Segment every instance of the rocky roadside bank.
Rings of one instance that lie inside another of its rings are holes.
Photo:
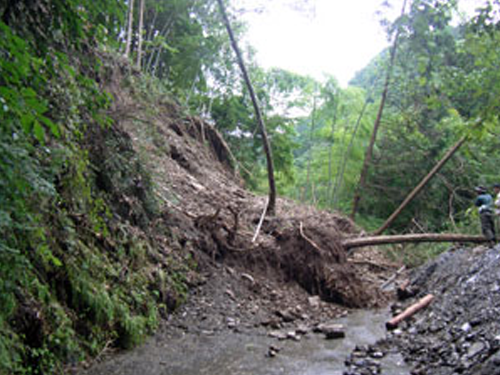
[[[355,350],[346,362],[350,369],[343,374],[350,375],[384,374],[380,367],[379,359],[391,353],[401,353],[405,360],[411,366],[411,375],[454,375],[458,374],[475,375],[491,375],[500,374],[500,246],[494,248],[478,247],[473,249],[461,248],[448,251],[432,262],[414,271],[407,289],[412,298],[392,306],[395,313],[427,294],[432,294],[436,297],[430,306],[399,325],[397,329],[389,332],[386,339],[374,345]]]

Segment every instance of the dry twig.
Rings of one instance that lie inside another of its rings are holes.
[[[317,244],[306,236],[303,230],[303,223],[301,222],[300,221],[299,230],[302,238],[306,241],[314,248],[320,253],[324,252],[323,251]]]
[[[255,233],[253,238],[252,239],[252,243],[254,243],[258,237],[259,233],[263,223],[264,219],[266,215],[269,203],[269,199],[268,199],[265,206]]]

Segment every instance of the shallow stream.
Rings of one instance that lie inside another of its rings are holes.
[[[366,310],[358,310],[337,321],[346,327],[346,335],[345,339],[326,340],[323,335],[310,333],[298,341],[289,340],[281,341],[267,336],[261,331],[240,333],[231,331],[190,333],[180,332],[173,334],[159,334],[138,349],[120,355],[83,373],[90,375],[104,374],[137,375],[270,375],[280,374],[295,375],[341,375],[345,369],[344,362],[356,345],[368,345],[384,337],[386,332],[384,325],[389,313],[385,310],[370,311]],[[387,354],[382,361],[382,375],[403,375],[410,373],[399,354]],[[275,358],[265,356],[271,346],[277,347],[281,350]]]

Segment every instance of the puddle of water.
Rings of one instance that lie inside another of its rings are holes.
[[[337,320],[346,327],[346,338],[337,340],[325,340],[323,335],[309,334],[297,342],[289,340],[281,341],[261,335],[252,335],[229,332],[218,332],[211,335],[204,335],[189,333],[170,339],[162,338],[150,341],[139,349],[118,357],[86,373],[90,375],[104,374],[129,375],[135,374],[144,375],[274,375],[282,374],[291,375],[341,375],[345,369],[344,362],[356,345],[369,345],[385,336],[385,323],[388,316],[387,311],[360,311],[352,312],[349,316]],[[404,364],[401,357],[396,355],[387,355],[383,361],[383,375],[400,375],[409,374],[408,368]],[[282,348],[277,357],[268,359],[265,355],[271,345]]]

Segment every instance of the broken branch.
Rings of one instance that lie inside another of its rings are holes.
[[[258,237],[260,230],[267,212],[270,200],[268,199],[264,208],[264,210],[259,221],[256,231],[252,240],[252,243],[254,243]]]
[[[397,327],[400,322],[412,316],[417,312],[426,307],[433,301],[435,295],[429,294],[414,304],[409,307],[403,312],[392,319],[386,323],[386,329],[393,329]]]
[[[323,252],[319,246],[313,241],[307,237],[304,233],[303,228],[303,224],[301,221],[300,224],[299,229],[301,237],[306,241],[314,248],[320,253],[322,253]]]
[[[394,281],[406,268],[406,267],[404,264],[398,271],[382,284],[381,287],[382,291],[384,289]]]

